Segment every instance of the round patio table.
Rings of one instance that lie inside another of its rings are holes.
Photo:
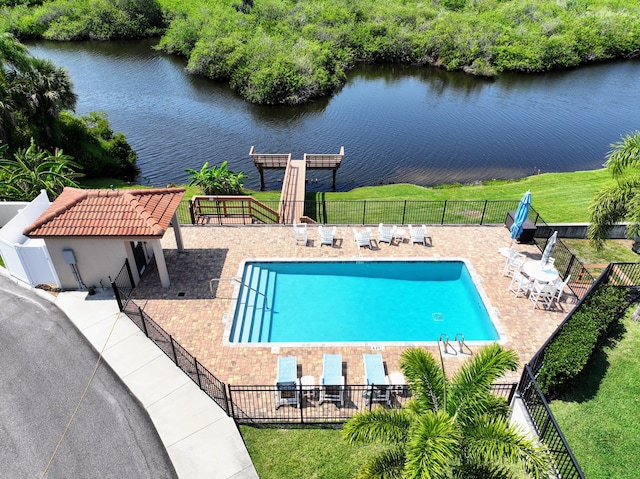
[[[537,280],[538,282],[547,283],[556,280],[559,276],[558,272],[552,265],[543,265],[541,261],[537,260],[538,261],[526,261],[522,267],[522,271],[532,280]]]

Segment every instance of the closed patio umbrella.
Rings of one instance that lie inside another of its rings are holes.
[[[547,265],[548,263],[555,246],[557,238],[557,231],[555,231],[548,241],[542,255],[541,262],[543,265]]]
[[[531,194],[528,190],[521,199],[517,209],[514,217],[514,221],[510,228],[511,235],[511,239],[515,240],[520,237],[523,231],[523,226],[527,218],[529,209],[531,202]]]

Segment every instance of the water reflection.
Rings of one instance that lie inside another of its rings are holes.
[[[248,154],[251,144],[262,153],[292,153],[295,158],[305,153],[336,153],[345,146],[345,158],[336,178],[339,191],[372,184],[408,182],[423,185],[525,176],[537,171],[567,171],[600,168],[610,144],[640,125],[640,81],[640,61],[613,62],[540,75],[506,74],[492,80],[475,78],[462,73],[404,65],[361,65],[349,74],[349,82],[333,96],[299,106],[257,106],[246,103],[224,84],[186,74],[184,58],[164,55],[152,49],[154,39],[135,42],[38,43],[30,45],[32,52],[70,70],[79,97],[78,114],[100,109],[107,112],[115,131],[123,131],[138,154],[144,182],[159,186],[187,181],[186,168],[200,168],[205,161],[218,164],[228,159],[230,168],[249,174],[246,186],[257,189],[260,180]],[[330,190],[331,173],[313,171],[309,173],[311,191]],[[282,172],[266,172],[267,188],[276,189],[281,186]]]

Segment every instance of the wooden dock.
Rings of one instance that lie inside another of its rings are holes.
[[[286,168],[280,200],[278,213],[282,223],[288,224],[292,224],[294,221],[298,223],[302,222],[301,218],[304,214],[304,203],[306,191],[306,163],[302,160],[290,160]]]
[[[257,154],[253,145],[249,153],[260,175],[261,191],[264,191],[264,170],[284,169],[285,173],[278,211],[281,223],[290,224],[297,222],[303,222],[306,187],[306,169],[333,170],[333,188],[335,192],[336,173],[341,164],[345,152],[342,146],[339,154],[305,154],[302,160],[291,158],[291,154]]]

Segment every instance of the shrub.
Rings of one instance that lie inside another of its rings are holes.
[[[55,144],[67,153],[75,158],[75,162],[81,165],[83,173],[88,177],[105,177],[125,179],[129,181],[134,180],[138,173],[135,163],[137,155],[130,146],[122,133],[115,133],[110,129],[108,120],[104,112],[92,112],[86,116],[78,117],[63,111],[59,116],[56,132]]]
[[[554,396],[561,392],[584,368],[601,340],[609,328],[621,315],[623,310],[626,306],[625,299],[627,294],[625,290],[609,286],[603,286],[587,299],[582,304],[566,321],[558,333],[547,346],[544,352],[544,363],[539,372],[538,382],[544,393],[548,396]]]
[[[243,172],[236,173],[228,169],[226,160],[219,166],[212,165],[209,169],[209,163],[206,161],[200,170],[189,169],[184,170],[192,176],[189,185],[197,185],[204,195],[232,195],[243,194],[242,188],[244,183],[245,176]]]

